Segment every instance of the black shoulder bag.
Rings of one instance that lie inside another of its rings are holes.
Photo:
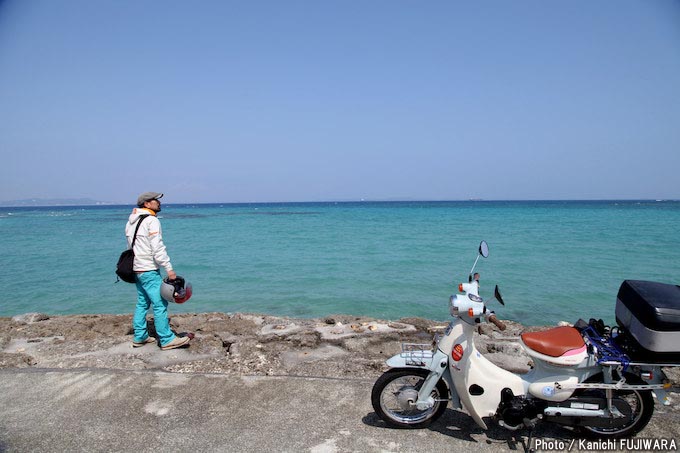
[[[141,215],[138,221],[130,248],[121,253],[117,264],[116,273],[118,277],[116,281],[122,280],[129,283],[135,283],[135,273],[133,269],[134,259],[134,245],[142,220],[150,215],[147,214],[145,215]]]

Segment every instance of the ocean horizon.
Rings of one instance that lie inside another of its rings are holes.
[[[247,201],[195,202],[164,202],[162,206],[197,206],[201,205],[216,206],[285,205],[308,204],[326,204],[383,203],[461,203],[465,202],[474,203],[519,203],[528,202],[533,203],[540,202],[551,203],[555,202],[582,203],[622,202],[627,203],[646,202],[679,202],[680,198],[604,198],[582,199],[492,199],[475,198],[459,199],[427,199],[400,197],[384,199],[353,199],[319,200],[271,201]],[[89,199],[55,199],[30,198],[0,201],[0,209],[25,208],[78,207],[106,208],[110,207],[133,206],[132,203],[117,202]]]
[[[490,258],[480,260],[476,270],[481,273],[482,297],[490,298],[497,283],[507,304],[489,303],[499,317],[533,325],[595,317],[613,323],[617,289],[624,279],[651,280],[677,284],[680,279],[679,248],[680,201],[672,200],[511,200],[401,201],[365,201],[214,203],[167,203],[160,214],[165,242],[176,271],[192,283],[195,295],[187,304],[170,306],[171,312],[249,312],[298,317],[316,317],[344,314],[390,319],[416,316],[439,320],[448,320],[448,297],[455,292],[458,283],[466,280],[481,240],[489,242]],[[0,304],[0,317],[38,311],[50,314],[131,313],[134,307],[135,285],[115,283],[114,265],[125,244],[123,229],[132,205],[0,206],[0,229],[5,239],[2,249],[0,285],[6,292]]]

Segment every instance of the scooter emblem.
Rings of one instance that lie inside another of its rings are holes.
[[[464,352],[463,348],[461,344],[456,344],[452,349],[451,353],[454,361],[459,361],[463,358]]]
[[[553,397],[555,394],[555,387],[551,386],[544,386],[542,390],[542,394],[547,397]]]

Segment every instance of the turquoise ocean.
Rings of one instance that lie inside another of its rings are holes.
[[[482,239],[489,243],[490,257],[480,260],[476,269],[481,275],[481,296],[492,297],[494,285],[499,285],[507,306],[491,302],[499,317],[533,325],[595,317],[613,323],[617,290],[625,278],[680,284],[680,201],[462,201],[458,202],[393,202],[230,204],[167,204],[160,214],[166,246],[176,271],[192,283],[195,295],[184,305],[172,305],[171,312],[247,312],[299,317],[319,317],[336,314],[364,315],[389,320],[415,316],[444,321],[448,318],[448,298],[467,277]],[[0,208],[0,291],[0,317],[36,311],[49,314],[132,313],[136,295],[134,285],[116,281],[114,270],[119,253],[125,248],[124,225],[133,206],[80,206],[74,207]]]

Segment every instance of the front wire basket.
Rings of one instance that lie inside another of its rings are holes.
[[[434,354],[433,343],[420,344],[412,343],[402,343],[401,347],[402,351],[400,355],[405,359],[405,364],[408,366],[425,366],[430,362]]]

